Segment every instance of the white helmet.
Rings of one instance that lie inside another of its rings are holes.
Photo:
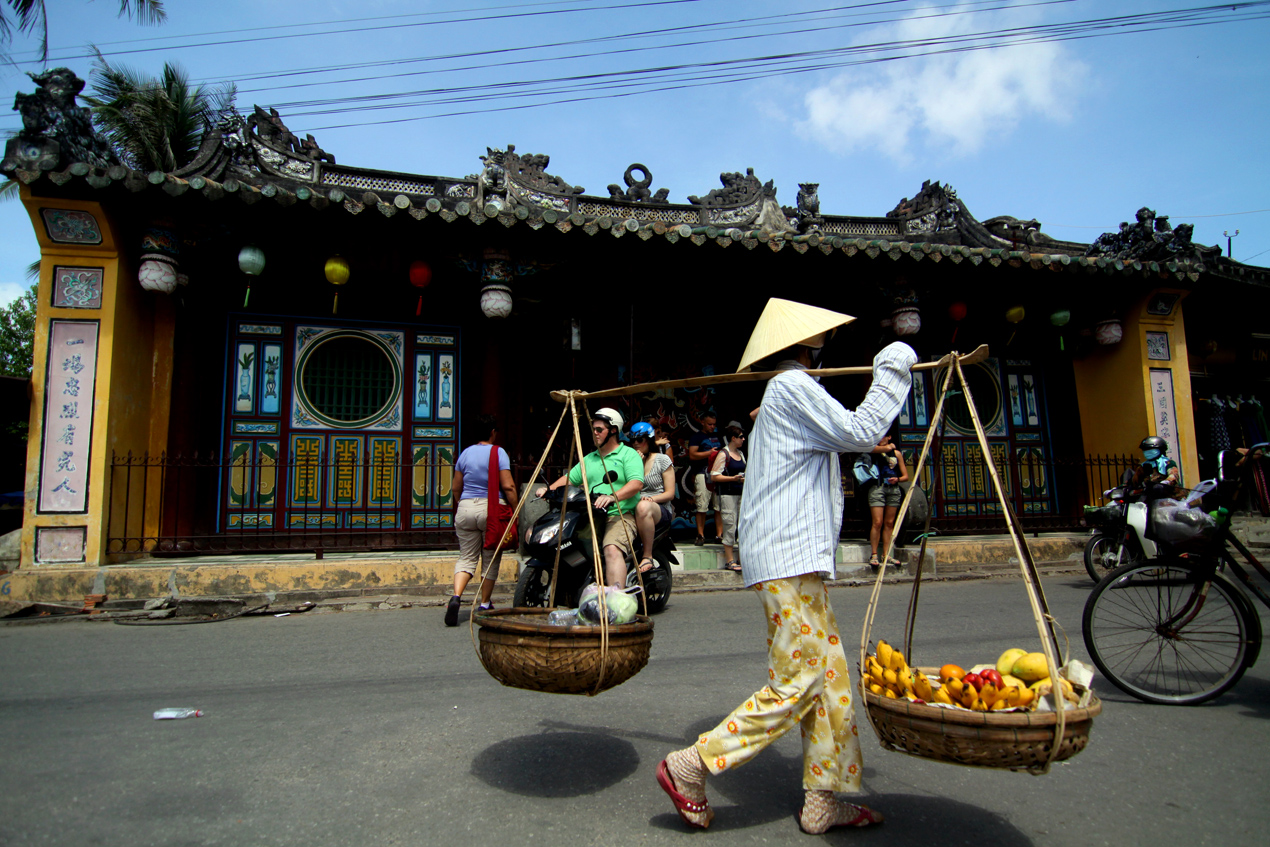
[[[624,426],[624,419],[622,415],[614,409],[608,407],[604,407],[599,409],[591,415],[591,420],[603,420],[616,430],[620,434]]]

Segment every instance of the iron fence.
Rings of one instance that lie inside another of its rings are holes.
[[[444,497],[451,496],[452,467],[446,462],[294,462],[280,456],[270,460],[259,454],[250,462],[214,454],[172,455],[111,455],[107,515],[109,554],[173,556],[219,553],[345,552],[453,549],[452,508]],[[1026,531],[1073,531],[1083,529],[1083,505],[1101,503],[1101,492],[1118,484],[1122,473],[1136,464],[1130,456],[1093,456],[1041,459],[1035,452],[994,456],[1012,508]],[[916,477],[933,507],[932,527],[942,534],[988,534],[1004,530],[1004,519],[982,462],[946,456],[938,464],[933,457]],[[850,462],[844,457],[844,539],[867,536],[870,518],[863,494],[853,483]],[[681,535],[696,535],[691,492],[681,483],[675,503]],[[522,492],[537,463],[513,462],[513,477]],[[542,484],[561,477],[566,468],[550,462],[539,477]]]

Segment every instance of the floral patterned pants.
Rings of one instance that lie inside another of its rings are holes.
[[[696,749],[711,773],[716,774],[749,761],[767,745],[797,725],[801,725],[803,753],[803,787],[808,790],[860,792],[862,763],[847,663],[826,589],[819,573],[790,578],[772,580],[754,585],[767,616],[769,655],[769,683],[750,697],[719,725],[698,739]]]

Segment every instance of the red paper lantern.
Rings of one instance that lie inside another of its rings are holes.
[[[410,283],[415,287],[422,290],[429,285],[432,277],[432,270],[428,264],[421,260],[417,260],[410,265],[408,274]],[[421,314],[422,300],[422,294],[420,294],[417,305],[416,312],[417,316]]]
[[[965,318],[967,314],[967,307],[965,303],[961,301],[957,301],[949,304],[948,312],[951,319],[957,324]],[[955,326],[950,343],[955,343],[955,340],[959,326]]]

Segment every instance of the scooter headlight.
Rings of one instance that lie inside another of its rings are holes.
[[[554,523],[540,530],[533,539],[533,543],[538,544],[545,544],[550,542],[555,539],[559,531],[559,523]]]

